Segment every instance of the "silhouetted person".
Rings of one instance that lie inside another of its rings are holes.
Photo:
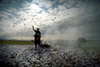
[[[34,30],[34,26],[32,26],[33,30],[35,33],[34,38],[35,36],[34,44],[35,42],[35,47],[37,47],[37,43],[39,47],[40,45],[41,32],[40,32],[38,27],[37,30]]]

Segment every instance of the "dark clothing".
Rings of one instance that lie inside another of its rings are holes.
[[[39,47],[40,45],[40,40],[36,40],[34,41],[35,43],[35,47],[37,47],[37,43]]]
[[[35,45],[35,47],[37,47],[37,43],[40,47],[40,43],[41,33],[40,31],[36,31],[35,29],[35,36],[34,34],[35,40],[34,39]]]
[[[41,38],[41,32],[40,31],[36,31],[35,29],[35,33],[34,37],[35,35],[35,40],[39,40],[37,39]]]

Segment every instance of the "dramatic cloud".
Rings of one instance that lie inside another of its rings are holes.
[[[42,34],[42,39],[53,40],[75,40],[79,37],[84,37],[87,39],[100,39],[100,34],[99,30],[100,26],[100,18],[99,20],[100,14],[100,1],[98,0],[12,0],[1,0],[0,3],[0,39],[23,39],[28,40],[33,39],[33,37],[34,33],[32,29],[32,24],[35,28],[39,27]]]

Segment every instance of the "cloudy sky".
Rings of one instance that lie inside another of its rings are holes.
[[[27,40],[34,39],[33,35],[35,34],[32,29],[32,25],[36,28],[34,29],[40,28],[40,30],[42,34],[42,39],[53,40],[75,40],[79,37],[84,37],[87,39],[96,39],[96,40],[100,39],[100,0],[0,0],[0,39],[12,39],[23,40]]]

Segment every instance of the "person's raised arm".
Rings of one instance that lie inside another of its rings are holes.
[[[36,31],[34,29],[34,25],[33,27],[32,25],[33,31]]]

